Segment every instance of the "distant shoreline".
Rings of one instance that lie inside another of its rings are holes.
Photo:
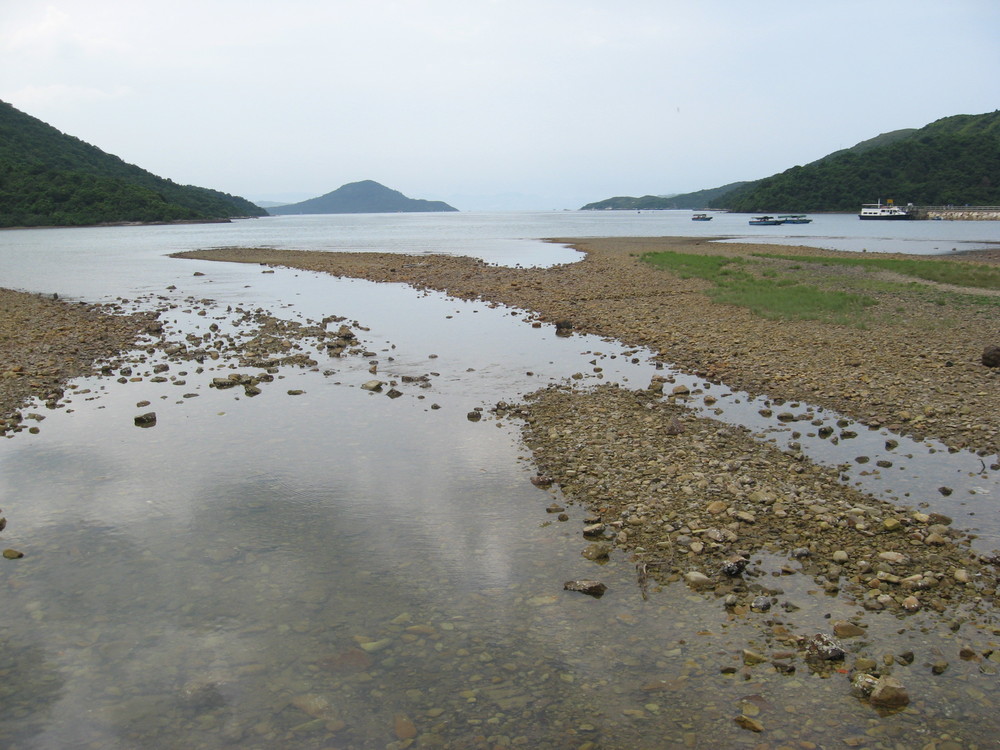
[[[118,227],[188,225],[231,223],[235,220],[255,219],[260,217],[246,216],[215,219],[201,219],[141,222],[110,222],[94,224],[74,225],[49,225],[27,226],[0,227],[0,231],[15,230],[56,229],[76,229]]]

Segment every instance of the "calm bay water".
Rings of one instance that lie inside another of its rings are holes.
[[[169,259],[170,251],[229,245],[468,254],[503,264],[542,265],[572,261],[577,254],[537,237],[690,235],[768,238],[772,241],[876,251],[949,252],[1000,241],[1000,224],[917,222],[874,227],[853,217],[823,216],[805,227],[748,228],[745,216],[718,215],[712,223],[694,224],[686,211],[621,214],[562,212],[274,218],[221,225],[0,232],[0,285],[97,301],[125,296],[139,306],[173,304],[164,317],[176,338],[227,318],[226,307],[260,307],[295,321],[343,315],[365,327],[364,341],[379,363],[379,377],[430,374],[431,388],[406,388],[398,400],[362,391],[370,359],[322,359],[317,372],[285,367],[256,399],[207,387],[232,369],[171,364],[168,381],[120,384],[112,377],[81,379],[67,408],[40,411],[40,432],[0,441],[0,504],[9,520],[2,542],[27,556],[0,566],[5,605],[0,616],[0,745],[12,748],[208,748],[751,747],[761,739],[732,722],[753,703],[773,746],[806,742],[829,748],[860,737],[864,747],[908,747],[943,737],[986,748],[996,732],[997,676],[960,661],[940,677],[915,669],[905,679],[916,700],[907,711],[884,717],[849,697],[845,680],[753,673],[748,680],[719,673],[763,634],[759,621],[728,619],[721,605],[674,586],[641,599],[631,564],[619,554],[603,567],[581,558],[580,511],[558,524],[543,509],[553,499],[533,487],[514,424],[469,421],[465,414],[581,372],[587,382],[614,380],[642,388],[656,371],[643,355],[591,337],[562,338],[524,324],[512,311],[405,289],[283,270]],[[902,441],[894,476],[851,478],[891,497],[947,483],[958,490],[952,513],[969,526],[980,499],[996,493],[996,477],[980,477],[975,457]],[[917,617],[873,621],[868,629],[892,650],[922,653],[959,638],[986,650],[990,635]],[[856,610],[795,576],[782,578],[784,597],[800,608],[784,620],[803,632],[820,632]],[[715,385],[723,415],[786,443],[789,429],[757,421],[759,405]],[[561,591],[563,581],[599,577],[610,589],[601,600]],[[141,430],[131,424],[143,400],[159,415],[156,428]],[[832,464],[845,460],[823,440],[803,447]],[[764,559],[759,564],[773,571],[788,561]],[[198,317],[196,300],[215,301]]]

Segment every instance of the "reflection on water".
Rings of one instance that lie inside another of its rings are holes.
[[[532,487],[513,424],[468,421],[466,413],[580,372],[583,383],[612,380],[643,388],[657,370],[644,354],[588,337],[557,338],[549,329],[531,329],[508,311],[406,290],[285,271],[262,275],[255,268],[178,263],[154,290],[174,306],[164,318],[181,334],[222,318],[227,305],[267,306],[283,317],[318,319],[335,313],[361,322],[381,378],[428,374],[430,387],[400,386],[404,396],[395,400],[357,387],[371,376],[369,358],[324,359],[315,370],[282,368],[257,397],[207,387],[212,378],[234,372],[226,362],[172,364],[166,381],[118,384],[114,376],[81,380],[67,408],[44,410],[40,434],[0,441],[0,499],[9,521],[2,543],[27,555],[1,564],[3,649],[0,659],[0,745],[7,747],[376,748],[595,748],[803,746],[921,747],[932,741],[988,746],[997,730],[993,634],[955,617],[864,615],[869,634],[848,644],[851,653],[884,664],[887,657],[913,651],[915,660],[890,667],[915,698],[907,710],[883,717],[850,696],[848,674],[814,675],[802,661],[791,675],[744,660],[747,647],[768,654],[787,649],[783,634],[829,633],[831,620],[859,618],[859,608],[786,571],[795,561],[756,555],[748,569],[753,588],[775,599],[770,613],[737,615],[677,584],[642,597],[633,565],[618,553],[603,567],[581,557],[583,511],[570,507],[563,523],[544,511],[558,497]],[[763,404],[692,379],[692,390],[710,390],[718,400],[704,409],[837,464],[863,450],[875,456],[886,435],[857,429],[858,437],[837,443],[812,435],[814,417],[783,425],[759,416]],[[902,442],[881,479],[851,468],[850,479],[901,497],[948,482],[966,500],[975,486],[995,487],[995,474],[969,477],[966,458]],[[562,590],[565,580],[596,577],[610,588],[600,600]],[[187,300],[218,299],[217,315],[198,317]],[[138,430],[132,418],[153,408],[157,426]],[[739,715],[761,721],[764,736],[740,727]],[[940,474],[918,474],[931,459],[941,461]],[[950,665],[941,675],[931,671],[941,653]],[[976,658],[958,658],[964,644]]]

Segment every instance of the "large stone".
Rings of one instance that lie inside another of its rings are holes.
[[[689,571],[684,577],[687,584],[693,588],[697,589],[709,587],[712,585],[712,581],[708,576],[701,572],[697,571]]]
[[[589,545],[583,550],[582,555],[587,559],[596,561],[597,560],[604,560],[608,558],[611,550],[611,548],[609,544],[602,542]]]
[[[594,597],[599,598],[604,594],[607,589],[606,585],[598,581],[590,580],[576,580],[572,581],[567,581],[564,585],[564,590],[580,592]]]
[[[982,364],[988,367],[1000,367],[1000,346],[992,345],[985,348],[982,354]]]
[[[833,623],[833,630],[835,635],[840,638],[847,638],[865,635],[866,631],[864,629],[853,623],[845,621],[837,621]]]
[[[805,647],[807,658],[828,661],[842,660],[845,656],[845,651],[841,644],[834,638],[826,634],[817,634],[806,640]]]
[[[890,676],[882,676],[877,682],[871,692],[868,700],[874,705],[892,708],[904,707],[909,704],[910,699],[906,689],[899,680]]]

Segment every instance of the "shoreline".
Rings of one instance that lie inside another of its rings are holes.
[[[540,323],[566,322],[579,332],[614,338],[630,346],[648,347],[663,362],[734,389],[783,401],[804,401],[833,410],[873,427],[883,427],[919,439],[934,438],[954,449],[969,449],[988,457],[1000,452],[1000,372],[980,364],[984,347],[1000,344],[1000,313],[989,307],[968,307],[965,301],[988,293],[946,288],[954,302],[953,309],[942,307],[931,282],[921,282],[911,288],[890,277],[885,283],[889,291],[872,291],[882,315],[862,329],[810,320],[777,321],[755,316],[748,309],[712,303],[706,295],[710,285],[698,279],[683,279],[652,269],[637,257],[644,252],[667,251],[745,257],[755,252],[775,252],[774,246],[737,243],[713,244],[706,238],[632,238],[552,239],[575,248],[585,256],[578,262],[543,269],[495,267],[473,258],[437,255],[406,256],[388,253],[338,253],[237,248],[220,248],[175,254],[179,257],[283,266],[379,282],[398,282],[455,296],[525,309]],[[780,252],[816,258],[857,257],[857,254],[784,245]],[[1000,249],[979,257],[974,262],[1000,263]],[[933,256],[951,262],[967,262],[970,256]]]
[[[599,560],[618,545],[635,559],[641,585],[682,581],[703,594],[721,597],[734,616],[757,610],[765,571],[752,561],[763,553],[786,558],[779,575],[806,574],[828,595],[843,594],[868,611],[988,614],[996,591],[996,556],[973,551],[970,536],[935,509],[931,490],[915,493],[908,506],[880,500],[843,482],[837,471],[753,437],[748,431],[694,415],[685,403],[694,394],[670,392],[666,380],[655,377],[647,388],[550,386],[527,396],[521,405],[497,404],[496,419],[517,418],[539,474],[531,481],[550,494],[550,513],[560,513],[565,502],[587,507],[584,556]],[[998,314],[989,306],[979,320],[945,328],[947,337],[935,337],[933,324],[943,315],[938,304],[908,291],[914,309],[905,321],[877,321],[867,330],[813,321],[776,321],[755,316],[745,309],[714,303],[705,295],[708,283],[659,271],[639,260],[640,253],[658,250],[744,256],[768,248],[757,245],[713,245],[689,238],[607,238],[557,241],[586,253],[580,262],[543,269],[505,268],[467,257],[222,248],[174,254],[181,257],[287,267],[379,282],[394,282],[530,311],[529,325],[548,323],[653,349],[657,357],[703,377],[755,395],[766,394],[776,403],[806,401],[903,433],[929,435],[986,450],[994,446],[1000,420],[996,373],[978,362],[981,337],[994,330]],[[785,247],[798,256],[837,257],[839,252]],[[898,289],[882,297],[879,304],[899,304]],[[904,419],[891,417],[906,407],[914,411]],[[958,422],[936,418],[955,412]],[[963,422],[962,406],[975,416]],[[918,331],[923,345],[912,347]],[[964,390],[954,399],[957,381]]]
[[[48,296],[0,288],[0,422],[0,437],[21,430],[24,416],[20,411],[34,398],[53,406],[61,399],[69,379],[96,374],[99,362],[113,360],[134,346],[156,314],[126,314],[115,306],[65,301]]]

